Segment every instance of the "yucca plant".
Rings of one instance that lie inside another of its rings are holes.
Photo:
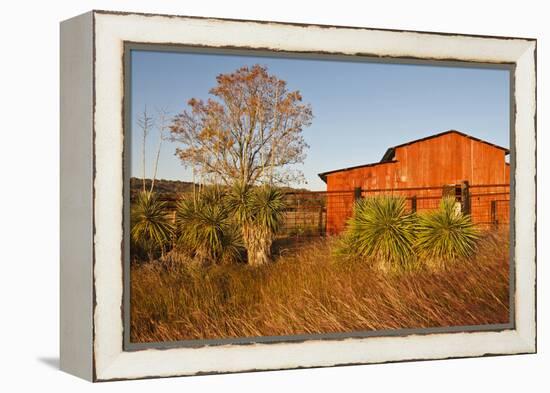
[[[284,194],[280,189],[267,185],[257,187],[253,187],[249,185],[237,183],[232,188],[228,195],[227,202],[227,207],[237,222],[241,227],[241,231],[244,244],[247,251],[247,260],[250,265],[254,266],[266,264],[271,260],[271,247],[276,233],[279,229],[283,218],[283,212],[285,207]]]
[[[201,263],[217,263],[238,260],[242,246],[239,232],[225,205],[225,194],[220,187],[208,187],[200,192],[198,196],[180,200],[177,205],[175,218],[177,238],[177,244],[180,249],[185,251]]]
[[[344,234],[340,247],[339,253],[350,254],[361,257],[372,258],[381,270],[397,269],[406,267],[412,263],[415,257],[414,245],[415,241],[416,215],[408,212],[406,208],[406,200],[402,197],[380,195],[359,200],[355,205],[353,215],[348,222],[348,226]]]
[[[454,197],[447,197],[442,199],[438,210],[430,211],[419,215],[417,233],[416,248],[420,256],[424,258],[429,263],[441,264],[454,259],[468,257],[472,255],[475,251],[477,242],[480,237],[480,233],[472,221],[470,216],[462,214],[456,207],[456,203]]]
[[[131,237],[133,242],[143,248],[148,256],[149,260],[153,259],[158,252],[163,253],[170,242],[173,228],[167,216],[166,202],[160,201],[155,192],[142,191],[137,195],[136,199],[131,208]]]

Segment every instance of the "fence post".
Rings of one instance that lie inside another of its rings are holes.
[[[471,213],[471,203],[469,189],[469,182],[467,181],[463,181],[461,185],[461,209],[463,214],[466,214],[470,215]]]
[[[416,213],[417,211],[417,197],[415,194],[411,199],[411,209],[412,213]]]
[[[491,223],[495,228],[498,224],[497,219],[497,217],[496,200],[492,200],[491,203]]]
[[[297,215],[299,210],[299,202],[298,197],[296,192],[294,195],[294,203],[295,207],[294,214],[294,224],[293,228],[295,232],[295,237],[298,237],[297,219]]]
[[[355,187],[354,190],[354,201],[359,201],[357,200],[361,199],[361,187]]]
[[[321,202],[319,208],[318,227],[320,237],[325,235],[326,223],[323,226],[323,205]]]

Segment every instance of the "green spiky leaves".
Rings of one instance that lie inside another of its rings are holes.
[[[469,257],[474,253],[480,234],[469,216],[461,213],[459,208],[456,204],[454,198],[443,198],[438,210],[430,211],[419,215],[418,219],[416,247],[420,256],[427,259],[448,260]]]
[[[137,196],[137,198],[131,209],[131,237],[134,242],[144,248],[150,256],[155,252],[160,250],[163,251],[170,241],[172,234],[173,228],[167,216],[166,203],[159,200],[157,194],[153,192],[140,192]]]
[[[430,266],[441,266],[449,261],[472,256],[481,235],[469,215],[462,214],[454,198],[443,198],[439,209],[416,214],[407,211],[406,200],[402,197],[380,195],[363,199],[356,203],[353,216],[348,222],[348,227],[343,237],[341,245],[337,250],[337,255],[356,256],[370,258],[382,269],[419,266],[418,261]]]
[[[348,239],[348,243],[358,255],[365,257],[372,257],[389,262],[391,264],[404,264],[414,256],[414,244],[415,238],[414,233],[416,222],[416,216],[406,211],[406,202],[404,198],[387,196],[377,196],[359,200],[355,206],[354,214],[349,221],[349,225],[345,235]]]
[[[242,244],[239,232],[225,204],[225,193],[218,187],[210,187],[201,191],[198,196],[180,200],[177,205],[176,212],[177,243],[180,248],[189,252],[196,258],[203,262],[217,263],[221,261],[234,261],[239,257]]]
[[[243,240],[247,251],[247,255],[248,263],[252,265],[261,265],[267,263],[271,257],[271,247],[275,233],[279,230],[282,222],[285,205],[284,198],[284,193],[279,189],[268,185],[264,185],[259,187],[253,187],[237,183],[231,189],[227,196],[226,204],[229,211],[241,227]]]

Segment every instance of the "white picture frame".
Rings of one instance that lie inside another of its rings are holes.
[[[292,24],[161,15],[92,11],[61,23],[61,369],[91,381],[98,381],[313,367],[528,353],[536,351],[536,39],[491,37],[348,27]],[[346,56],[366,56],[390,60],[397,59],[505,64],[513,68],[513,91],[514,107],[511,145],[514,153],[514,181],[511,186],[513,202],[511,233],[513,237],[514,320],[511,327],[494,331],[454,331],[366,337],[351,337],[327,340],[314,338],[299,342],[279,342],[188,347],[124,349],[124,189],[124,43],[253,50]]]

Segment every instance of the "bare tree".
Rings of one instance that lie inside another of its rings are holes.
[[[289,168],[293,164],[302,163],[305,157],[305,149],[308,147],[302,135],[303,128],[309,126],[313,117],[310,105],[302,103],[302,97],[299,91],[288,91],[286,82],[269,73],[266,67],[258,65],[251,67],[243,67],[229,74],[220,74],[216,79],[217,85],[208,92],[215,97],[205,101],[193,98],[188,103],[190,108],[175,116],[170,127],[171,140],[183,144],[175,150],[177,155],[185,165],[191,166],[212,182],[219,182],[229,184],[239,183],[249,185],[264,183],[278,184],[301,180],[303,176],[300,172]]]

